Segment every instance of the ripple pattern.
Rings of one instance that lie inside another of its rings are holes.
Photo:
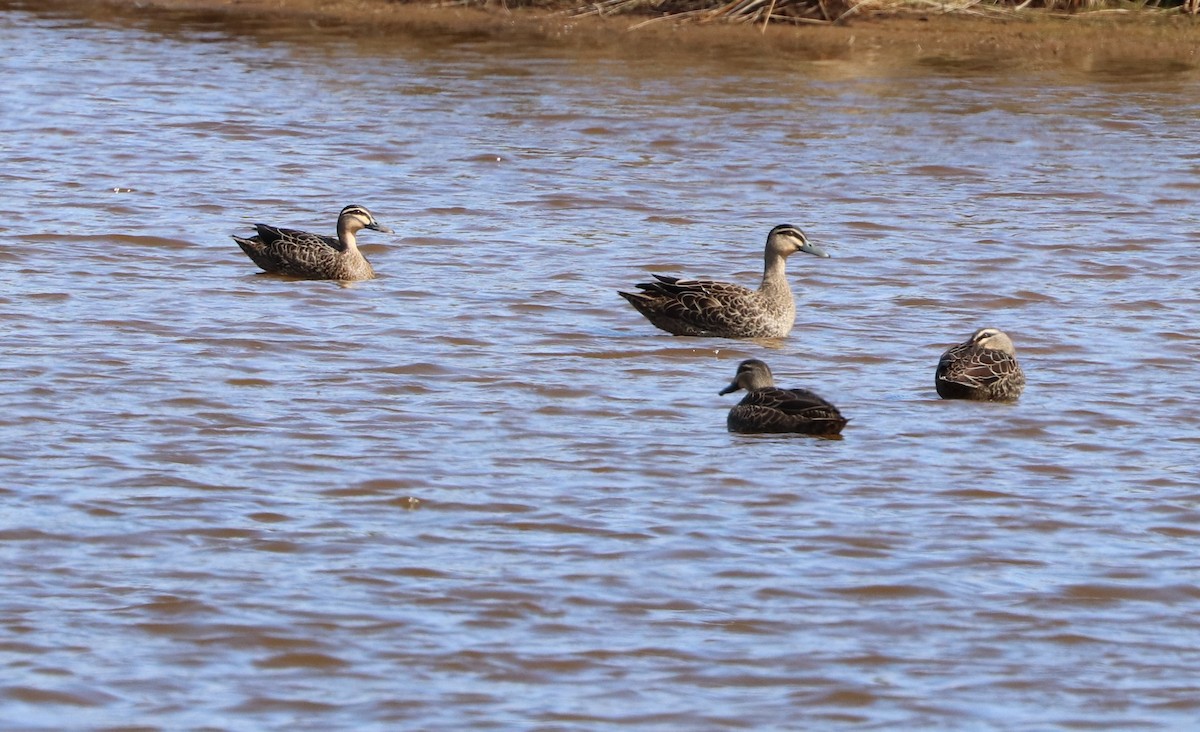
[[[6,7],[0,14],[4,64],[0,222],[0,329],[5,345],[0,422],[1,718],[8,729],[270,729],[1188,729],[1200,712],[1200,595],[1195,556],[1198,517],[1195,317],[1200,301],[1200,73],[1188,66],[1124,77],[1102,63],[1021,74],[1008,66],[695,55],[639,56],[463,38],[350,38],[335,31],[221,26],[210,19],[113,21]],[[652,328],[615,294],[652,272],[756,281],[765,232],[783,221],[800,225],[834,257],[789,263],[803,305],[791,338],[765,343],[673,338]],[[399,233],[362,239],[380,278],[351,286],[260,276],[229,238],[259,221],[326,231],[350,202],[366,204]],[[727,434],[721,389],[741,358],[765,358],[783,383],[817,389],[852,419],[841,441]],[[939,402],[932,387],[937,355],[984,324],[1012,334],[1030,383],[1017,405]]]

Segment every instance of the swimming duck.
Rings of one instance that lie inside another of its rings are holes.
[[[738,338],[780,338],[789,334],[795,322],[796,308],[792,291],[785,274],[785,260],[791,253],[802,252],[821,257],[829,256],[823,249],[809,242],[802,230],[790,224],[775,226],[768,235],[764,253],[764,274],[759,288],[755,291],[737,284],[707,280],[691,280],[655,275],[656,282],[636,284],[641,292],[618,292],[655,326],[675,335]]]
[[[245,253],[264,271],[306,279],[365,280],[375,277],[372,267],[357,247],[356,233],[365,228],[391,234],[393,230],[379,223],[365,207],[351,204],[342,210],[338,218],[336,238],[312,233],[257,224],[257,235],[249,238],[233,237]]]
[[[803,389],[783,389],[775,386],[772,374],[766,363],[756,358],[740,362],[733,382],[718,393],[722,395],[744,389],[748,393],[728,414],[727,423],[728,431],[742,433],[798,433],[822,436],[838,436],[847,422],[837,408],[813,392]]]
[[[1016,401],[1025,387],[1025,376],[1017,361],[1012,341],[1005,333],[995,328],[980,328],[967,340],[949,349],[941,356],[936,370],[935,383],[938,395],[944,399],[961,399],[985,401]]]

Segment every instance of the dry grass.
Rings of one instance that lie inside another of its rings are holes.
[[[908,61],[917,58],[999,58],[1024,67],[1057,67],[1069,60],[1145,60],[1200,68],[1200,17],[1195,14],[1199,0],[938,0],[22,0],[27,3],[75,11],[87,17],[126,18],[138,22],[179,22],[197,18],[228,23],[242,33],[279,32],[288,27],[359,35],[522,39],[608,53],[655,54],[711,53],[713,49],[772,51],[822,59],[883,56]]]
[[[1004,0],[596,0],[570,10],[573,15],[613,15],[652,16],[638,25],[643,25],[667,19],[702,22],[761,23],[764,27],[770,23],[813,24],[840,24],[857,15],[891,16],[908,15],[970,15],[992,17],[1006,17],[1018,15],[1027,10],[1038,10],[1059,14],[1128,13],[1136,11],[1165,14],[1200,14],[1200,0],[1023,0],[1008,2]]]

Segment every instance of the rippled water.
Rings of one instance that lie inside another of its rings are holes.
[[[585,51],[474,40],[245,32],[205,23],[127,26],[10,9],[2,13],[0,327],[5,342],[0,425],[3,591],[0,607],[0,717],[6,729],[796,729],[844,726],[881,729],[1188,729],[1200,713],[1200,619],[1196,313],[1200,300],[1200,71],[1082,62],[1035,74],[971,63],[847,61]],[[834,258],[793,257],[790,273],[804,303],[791,338],[768,343],[672,338],[647,324],[614,293],[656,271],[755,282],[767,229],[782,221],[802,225]],[[330,232],[339,208],[365,203],[397,235],[364,234],[379,279],[346,287],[261,276],[228,237],[260,221]],[[764,357],[784,384],[816,389],[852,418],[842,441],[728,435],[723,420],[735,397],[717,397],[742,357]],[[1014,337],[1030,383],[1017,406],[937,401],[931,378],[939,352],[983,324],[1002,327]]]

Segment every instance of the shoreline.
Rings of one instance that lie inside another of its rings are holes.
[[[241,32],[290,27],[347,35],[441,35],[462,39],[526,41],[590,48],[616,49],[641,54],[697,46],[714,50],[773,51],[822,59],[848,58],[862,53],[913,58],[986,59],[1021,67],[1077,64],[1081,59],[1102,59],[1109,63],[1163,61],[1189,67],[1200,66],[1200,16],[1153,10],[1127,11],[1083,11],[1072,14],[1035,10],[1012,11],[1004,14],[930,13],[861,14],[844,23],[756,23],[702,22],[628,14],[609,16],[568,12],[579,5],[560,1],[552,7],[506,8],[499,2],[489,6],[438,5],[382,0],[29,0],[17,4],[21,9],[48,9],[110,20],[232,24]]]

